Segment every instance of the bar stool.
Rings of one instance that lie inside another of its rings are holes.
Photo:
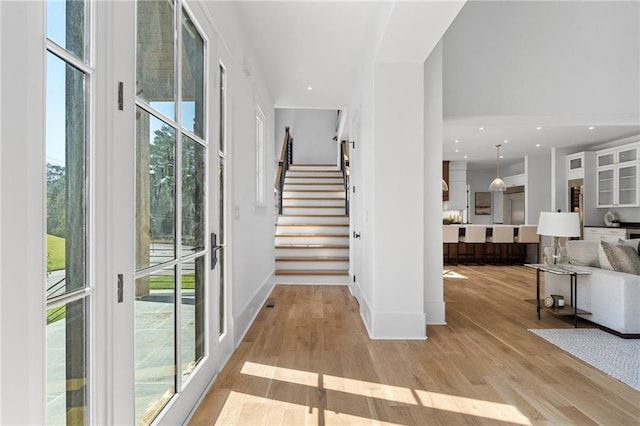
[[[447,256],[445,261],[442,262],[446,263],[450,263],[451,256],[450,253],[453,244],[455,244],[456,249],[456,253],[455,257],[456,259],[456,264],[458,264],[458,255],[459,251],[458,247],[459,239],[459,233],[460,225],[443,225],[443,248],[446,247],[447,249],[446,256]],[[444,249],[443,254],[444,256]]]
[[[492,235],[487,237],[486,240],[492,246],[493,260],[501,263],[503,262],[502,251],[502,247],[507,247],[507,256],[509,252],[507,244],[512,244],[514,241],[514,227],[507,225],[494,225],[492,228]],[[495,251],[499,251],[498,255]]]
[[[535,263],[540,263],[540,237],[537,233],[537,225],[519,225],[517,235],[515,238],[515,242],[519,244],[523,244],[525,253],[521,263],[526,263],[527,252],[527,248],[529,244],[536,244],[536,254]]]
[[[472,247],[471,260],[475,262],[475,246],[480,245],[482,248],[482,263],[484,263],[485,254],[486,232],[486,226],[482,225],[468,225],[464,227],[465,229],[465,235],[458,240],[463,243]],[[465,257],[471,255],[465,249]]]

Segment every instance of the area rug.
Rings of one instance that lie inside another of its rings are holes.
[[[611,376],[640,391],[640,339],[624,339],[598,329],[528,329],[533,333]]]

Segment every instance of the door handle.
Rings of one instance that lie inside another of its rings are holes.
[[[218,245],[217,242],[217,234],[215,233],[211,233],[210,238],[211,261],[210,269],[213,270],[216,266],[218,262],[217,252],[221,249],[224,248],[224,245]]]
[[[356,239],[360,239],[361,235],[360,232],[357,232],[353,231],[353,238]]]

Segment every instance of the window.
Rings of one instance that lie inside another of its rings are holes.
[[[255,200],[256,204],[263,206],[265,203],[265,191],[266,187],[265,166],[265,145],[266,141],[265,116],[259,106],[256,106],[256,126],[255,128],[256,134],[255,138],[256,142],[255,154],[256,162],[256,168],[255,166],[256,174],[256,187]]]

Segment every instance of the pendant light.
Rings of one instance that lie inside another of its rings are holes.
[[[501,145],[499,143],[497,146],[496,144],[497,152],[497,160],[496,173],[496,177],[491,183],[489,187],[490,192],[491,191],[503,191],[506,189],[506,185],[499,175],[499,169],[500,149]]]

